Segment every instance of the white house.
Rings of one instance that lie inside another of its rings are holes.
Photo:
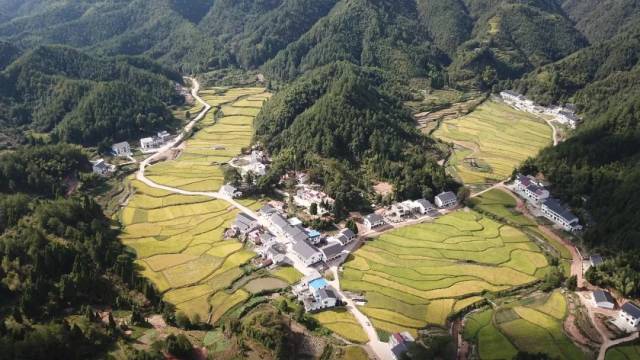
[[[518,193],[528,201],[533,203],[539,205],[543,202],[548,199],[550,195],[549,191],[544,188],[534,177],[530,176],[525,176],[518,174],[514,183],[516,189]]]
[[[317,263],[323,260],[323,254],[314,247],[310,245],[305,241],[296,241],[293,246],[292,249],[295,254],[305,265],[309,266],[313,264]]]
[[[339,239],[343,246],[346,245],[351,242],[357,238],[357,236],[351,229],[347,228],[341,230],[339,235],[336,237]],[[341,241],[340,238],[344,238]]]
[[[627,330],[632,330],[634,331],[638,329],[640,325],[640,307],[633,303],[628,302],[622,305],[618,321],[624,324]]]
[[[614,299],[608,291],[598,290],[594,291],[593,292],[593,299],[596,306],[600,308],[609,309],[614,309],[615,307],[615,301]]]
[[[403,201],[405,202],[397,203],[392,205],[392,212],[396,214],[396,216],[401,217],[407,216],[412,214],[414,211],[414,202],[412,201]]]
[[[550,198],[545,201],[542,204],[541,210],[544,217],[548,219],[566,231],[573,232],[581,230],[582,228],[577,217],[569,209],[564,206],[555,198]]]
[[[365,216],[364,221],[366,228],[370,230],[377,227],[382,226],[386,223],[385,222],[382,216],[378,214],[374,213]]]
[[[123,157],[127,157],[132,155],[131,149],[129,143],[127,142],[122,142],[114,144],[113,144],[111,149],[114,156]]]
[[[242,196],[242,193],[239,191],[233,186],[229,184],[226,184],[221,187],[219,191],[219,194],[226,197],[232,198],[236,198]]]
[[[436,210],[435,206],[429,201],[425,199],[421,199],[414,201],[414,208],[417,213],[424,215],[428,214]]]
[[[342,255],[342,245],[338,243],[334,243],[325,247],[320,250],[322,253],[323,257],[323,261],[328,262],[334,260],[338,258]]]
[[[435,197],[435,204],[440,208],[449,208],[454,207],[456,206],[458,202],[457,197],[454,193],[449,191],[450,192],[443,192]]]
[[[115,171],[115,166],[106,163],[104,159],[98,159],[100,160],[92,161],[92,169],[93,173],[94,173],[101,176],[108,176],[111,172]]]
[[[299,299],[301,299],[304,305],[305,311],[317,311],[329,308],[336,307],[338,299],[335,291],[328,283],[325,279],[320,277],[308,282],[303,281],[298,287],[299,291]]]
[[[312,204],[316,204],[318,214],[321,214],[330,211],[333,204],[334,200],[325,193],[317,189],[318,186],[308,185],[299,185],[297,190],[293,198],[294,203],[298,206],[304,207],[309,210],[311,208]]]
[[[244,213],[239,213],[237,216],[233,226],[239,231],[242,236],[254,230],[258,227],[258,223],[256,219]]]

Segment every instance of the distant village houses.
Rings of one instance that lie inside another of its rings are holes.
[[[507,90],[500,93],[501,98],[509,105],[519,110],[535,114],[551,116],[557,122],[568,126],[574,129],[581,120],[575,113],[575,106],[568,104],[563,107],[559,106],[545,107],[538,104],[522,95],[512,91]]]
[[[140,139],[140,150],[144,153],[148,153],[157,152],[159,149],[170,141],[172,137],[166,130],[161,132],[157,133],[157,135]]]
[[[128,157],[132,156],[132,154],[130,146],[128,142],[121,142],[119,143],[113,144],[111,148],[112,152],[113,155],[117,157]]]

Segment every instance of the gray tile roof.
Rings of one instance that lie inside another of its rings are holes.
[[[342,245],[333,243],[335,244],[333,244],[329,245],[321,249],[322,252],[328,260],[336,256],[342,252]]]
[[[561,204],[560,201],[554,198],[550,198],[543,202],[545,206],[569,223],[576,221],[579,219],[566,207]]]
[[[448,192],[444,192],[436,196],[442,203],[447,203],[453,201],[457,201],[457,197],[453,192],[449,191]]]
[[[294,244],[292,249],[301,257],[305,259],[311,258],[314,255],[319,253],[316,249],[304,241],[299,241]]]
[[[259,212],[263,214],[270,215],[278,211],[272,206],[268,204],[266,204],[260,208]]]
[[[320,300],[327,299],[337,299],[337,297],[335,293],[332,289],[327,288],[323,288],[318,290],[318,296]]]
[[[626,302],[622,307],[622,311],[626,312],[628,314],[632,317],[636,319],[640,318],[640,307],[639,307],[635,304],[630,302]]]
[[[596,255],[598,254],[590,256],[590,262],[594,265],[596,266],[602,264],[604,261],[603,257],[600,255]]]
[[[287,220],[287,219],[282,216],[282,215],[278,213],[274,213],[270,218],[270,221],[277,227],[282,231],[286,231],[286,229],[290,227],[290,225]]]
[[[597,303],[603,302],[607,302],[614,303],[614,300],[610,293],[606,291],[601,290],[597,290],[593,292],[593,294],[594,298]]]
[[[374,213],[368,215],[364,218],[367,220],[371,223],[373,224],[376,223],[383,221],[383,219],[381,215]]]
[[[428,210],[434,208],[433,204],[429,201],[425,199],[418,199],[420,200],[416,200],[415,202],[423,207]]]
[[[355,237],[355,234],[351,229],[347,228],[341,231],[341,235],[343,235],[347,237],[347,238],[351,238]]]
[[[256,220],[252,217],[244,213],[239,213],[236,218],[235,222],[235,226],[239,228],[242,232],[246,231],[256,225]]]

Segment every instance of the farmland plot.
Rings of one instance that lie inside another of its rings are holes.
[[[245,302],[251,294],[243,289],[228,292],[232,284],[244,274],[241,268],[256,255],[244,249],[242,244],[234,240],[223,240],[223,234],[237,215],[237,210],[230,207],[228,203],[203,196],[192,196],[180,195],[153,188],[133,179],[128,179],[135,192],[118,216],[124,228],[120,240],[137,254],[137,264],[142,268],[142,272],[163,295],[164,299],[191,317],[216,323],[227,313]],[[222,183],[223,176],[218,164],[226,162],[250,144],[253,127],[253,115],[228,115],[222,112],[211,111],[199,125],[200,129],[185,144],[181,155],[175,160],[158,163],[148,168],[147,176],[156,183],[193,191],[216,191]],[[259,88],[215,89],[202,91],[201,96],[214,106],[221,105],[233,114],[237,103],[239,109],[258,109],[270,95]],[[261,201],[252,199],[251,206],[261,206]],[[288,273],[284,276],[295,277]]]
[[[470,185],[482,185],[501,181],[510,176],[514,168],[529,157],[534,156],[543,148],[552,143],[552,129],[541,120],[530,114],[516,110],[503,103],[492,101],[487,101],[468,115],[455,119],[446,121],[434,132],[434,136],[456,145],[453,155],[449,162],[451,173],[457,177],[464,183]]]
[[[505,290],[539,281],[538,270],[546,269],[549,265],[538,247],[524,234],[514,227],[501,224],[472,211],[460,211],[445,216],[432,223],[415,225],[391,231],[368,243],[351,256],[344,266],[341,283],[345,290],[365,293],[367,305],[361,308],[379,329],[392,332],[406,330],[412,332],[427,325],[445,325],[448,316],[483,300],[480,294]]]

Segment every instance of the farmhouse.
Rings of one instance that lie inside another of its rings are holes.
[[[640,307],[633,303],[628,302],[622,305],[618,320],[623,324],[624,324],[627,329],[633,331],[637,330],[640,325]]]
[[[350,229],[346,228],[342,230],[341,229],[340,233],[337,238],[339,239],[342,244],[343,246],[346,245],[357,238],[356,234]],[[341,241],[340,238],[341,238],[343,239]]]
[[[321,249],[321,250],[323,257],[323,261],[328,262],[334,260],[338,258],[342,255],[342,245],[338,243],[333,243]]]
[[[252,231],[256,229],[258,225],[257,220],[252,217],[244,213],[239,213],[237,216],[233,226],[237,229],[241,235],[245,235]]]
[[[604,263],[604,260],[602,256],[597,254],[593,254],[595,255],[591,255],[589,259],[589,262],[591,266],[596,267]]]
[[[316,245],[321,242],[322,238],[321,237],[321,233],[318,231],[313,229],[309,229],[308,231],[307,229],[308,242],[312,244],[312,245]]]
[[[414,212],[414,203],[411,201],[403,201],[405,202],[397,203],[392,205],[392,211],[396,216],[400,217],[404,217],[410,215]]]
[[[335,307],[338,299],[334,289],[330,286],[324,278],[317,278],[309,282],[307,286],[302,285],[301,289],[307,289],[307,291],[302,290],[299,294],[299,299],[301,299],[304,305],[306,311],[310,312]]]
[[[434,205],[429,201],[425,199],[421,199],[414,201],[414,208],[417,213],[424,215],[429,214],[435,211],[436,211],[436,209]]]
[[[271,223],[275,228],[278,235],[285,236],[286,234],[286,230],[291,226],[285,217],[279,213],[275,212],[273,212],[269,219]]]
[[[385,222],[382,216],[378,214],[374,213],[365,216],[364,221],[366,228],[370,230],[377,227],[382,226],[386,223]]]
[[[229,184],[226,184],[221,187],[219,191],[219,194],[225,197],[232,198],[236,198],[242,196],[241,192],[237,190],[237,188]]]
[[[122,142],[112,145],[112,152],[114,156],[123,157],[127,157],[132,155],[131,149],[129,143],[127,142]]]
[[[454,193],[449,191],[450,192],[444,192],[440,194],[435,197],[435,204],[440,208],[448,208],[455,207],[457,204],[457,197]]]
[[[275,264],[279,264],[285,262],[286,258],[286,249],[282,248],[283,247],[278,245],[280,244],[274,244],[268,248],[263,257],[264,257],[269,260],[270,260]]]
[[[538,205],[550,197],[549,190],[546,190],[532,175],[525,176],[518,174],[514,183],[516,189],[518,193],[528,201]]]
[[[574,232],[581,230],[583,228],[579,223],[579,219],[568,209],[564,206],[555,198],[550,198],[543,202],[541,209],[543,216],[567,231]]]
[[[323,258],[323,254],[314,247],[310,245],[305,241],[296,241],[293,246],[292,249],[295,254],[305,265],[309,266],[316,263],[320,262]]]
[[[108,176],[111,172],[115,171],[115,166],[106,163],[104,159],[98,159],[100,160],[92,161],[92,169],[93,173],[94,173],[101,176]]]
[[[593,294],[594,303],[595,303],[597,307],[607,309],[614,309],[615,307],[615,301],[614,299],[609,292],[601,290],[597,290],[593,292],[592,296]]]

